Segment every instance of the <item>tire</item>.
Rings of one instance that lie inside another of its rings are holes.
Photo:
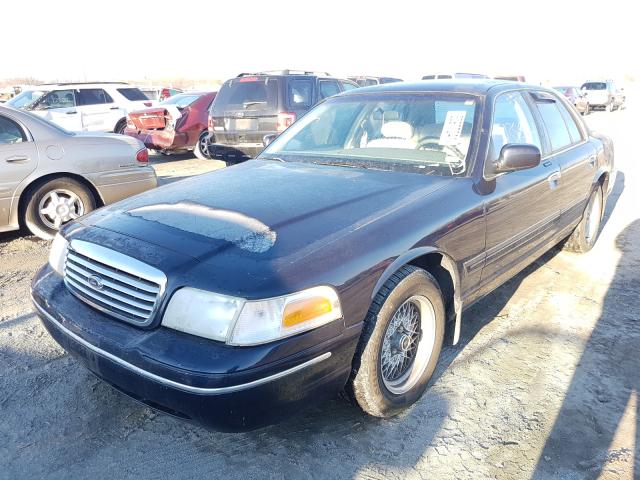
[[[443,343],[445,324],[445,309],[441,291],[437,282],[431,274],[414,266],[404,266],[388,280],[374,299],[365,320],[362,334],[354,358],[352,373],[346,391],[365,412],[373,416],[387,418],[397,414],[414,403],[422,396],[435,369]],[[412,332],[405,329],[408,321],[400,321],[408,311],[412,313],[419,312],[420,331],[415,331],[418,323],[410,324]],[[393,368],[394,360],[408,358],[413,351],[413,360]],[[399,352],[409,353],[403,358]]]
[[[566,250],[578,253],[585,253],[592,249],[596,242],[599,234],[601,222],[604,210],[603,193],[601,186],[597,186],[592,192],[580,222],[566,241],[564,247]]]
[[[51,239],[57,232],[61,225],[90,212],[96,208],[96,200],[91,192],[87,187],[76,180],[66,177],[59,177],[34,186],[26,194],[23,220],[28,229],[35,235],[44,239]],[[56,198],[61,208],[56,213]]]
[[[126,119],[121,119],[116,125],[116,126],[114,129],[114,133],[119,134],[124,134],[124,131],[126,127]]]
[[[211,158],[209,151],[208,143],[209,134],[207,130],[204,130],[199,136],[198,141],[195,146],[194,150],[194,154],[198,159],[205,160],[210,160]]]

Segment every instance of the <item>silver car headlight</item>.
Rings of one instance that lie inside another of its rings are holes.
[[[64,270],[64,266],[66,259],[68,248],[69,242],[59,233],[57,233],[54,238],[52,242],[50,251],[49,256],[49,264],[58,274],[63,275]]]
[[[251,301],[186,287],[179,290],[174,294],[163,317],[162,325],[177,330],[203,337],[226,342],[231,345],[244,346],[266,343],[316,328],[343,317],[338,295],[332,287],[324,286],[311,288],[294,294],[258,301]]]

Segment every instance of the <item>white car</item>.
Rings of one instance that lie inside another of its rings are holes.
[[[22,224],[36,235],[46,239],[52,237],[62,225],[103,205],[109,204],[157,186],[155,171],[148,164],[148,151],[140,141],[128,136],[102,133],[72,133],[29,112],[0,106],[0,232],[18,230]]]
[[[123,83],[66,83],[64,84],[46,84],[24,91],[5,104],[9,106],[30,111],[70,131],[109,132],[122,133],[126,125],[126,117],[129,112],[152,106],[156,103],[148,99],[139,88]]]

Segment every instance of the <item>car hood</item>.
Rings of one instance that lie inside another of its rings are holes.
[[[217,269],[232,269],[249,272],[267,268],[271,274],[342,239],[357,230],[371,227],[384,217],[395,214],[404,207],[422,198],[452,180],[448,178],[406,173],[358,169],[310,164],[253,160],[245,163],[164,186],[99,210],[83,218],[83,225],[99,227],[158,246],[209,264]]]

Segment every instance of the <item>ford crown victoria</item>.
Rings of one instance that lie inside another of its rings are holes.
[[[590,250],[597,238],[605,202],[613,184],[613,148],[609,139],[590,133],[576,111],[555,91],[519,83],[488,80],[451,80],[365,87],[325,100],[280,135],[255,160],[157,189],[95,212],[65,227],[54,240],[49,261],[33,281],[32,294],[37,311],[51,335],[90,370],[123,392],[162,411],[229,431],[254,428],[289,416],[344,389],[367,414],[389,418],[420,399],[435,369],[445,337],[457,343],[465,309],[560,242],[578,253]]]

